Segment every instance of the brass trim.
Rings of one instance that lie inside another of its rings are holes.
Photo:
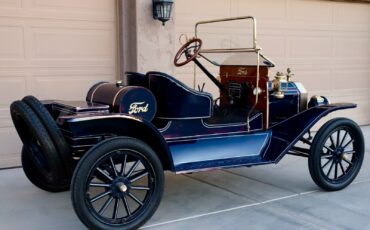
[[[95,94],[98,89],[99,88],[104,85],[106,84],[110,84],[108,83],[103,83],[99,85],[94,89],[94,90],[91,95],[91,97],[90,102],[93,103],[94,94]]]
[[[227,48],[223,49],[202,49],[201,48],[200,53],[236,53],[253,52],[257,52],[255,51],[260,50],[260,48],[256,49],[252,48],[232,48],[226,49]]]
[[[259,95],[259,91],[257,90],[255,97],[255,102],[254,104],[249,111],[247,115],[247,130],[250,131],[250,117],[251,115],[258,103]],[[256,87],[259,87],[260,73],[260,52],[261,51],[257,50],[257,71]]]
[[[272,86],[273,92],[274,90],[273,96],[278,99],[283,99],[285,96],[284,91],[282,89],[282,82],[287,82],[286,79],[287,78],[285,74],[281,72],[277,72],[275,76],[275,78],[272,82]],[[288,87],[287,85],[286,87]]]
[[[212,20],[200,21],[195,24],[195,38],[197,38],[198,31],[198,27],[201,25],[213,23],[224,22],[228,21],[241,20],[248,20],[248,19],[252,20],[253,24],[253,47],[251,48],[247,48],[227,49],[206,49],[200,50],[200,54],[203,53],[223,53],[244,52],[256,52],[261,48],[258,48],[257,43],[257,25],[256,20],[254,17],[250,16],[243,16],[241,17],[235,17],[219,19]],[[196,67],[194,64],[193,73],[193,89],[196,89]]]
[[[116,100],[118,96],[122,91],[126,89],[126,87],[122,87],[116,94],[114,97],[112,105],[112,108],[113,110],[116,102]]]
[[[253,22],[253,48],[256,49],[257,49],[257,37],[256,20],[254,17],[250,16],[243,16],[241,17],[235,17],[227,18],[212,20],[200,21],[195,24],[195,37],[197,37],[198,29],[199,25],[215,23],[222,22],[240,20],[244,20],[251,19]]]

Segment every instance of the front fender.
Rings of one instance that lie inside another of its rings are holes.
[[[297,142],[302,136],[306,133],[323,117],[334,111],[346,109],[356,108],[358,105],[351,103],[339,103],[335,104],[332,104],[314,107],[310,108],[287,119],[271,127],[272,135],[271,141],[269,146],[266,150],[264,154],[264,159],[277,163]]]
[[[157,154],[162,162],[164,169],[173,170],[173,159],[167,144],[161,134],[154,125],[147,121],[127,115],[119,114],[89,114],[91,115],[67,116],[58,118],[58,123],[64,131],[68,131],[69,135],[76,138],[92,136],[103,136],[111,134],[119,136],[127,136],[139,139],[148,144]]]

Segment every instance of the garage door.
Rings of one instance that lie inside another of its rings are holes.
[[[358,104],[359,109],[337,112],[335,116],[348,116],[362,124],[370,124],[370,4],[364,3],[337,2],[333,1],[291,0],[221,0],[217,1],[211,0],[176,0],[176,37],[181,34],[194,35],[194,23],[200,20],[251,15],[257,17],[258,29],[258,43],[263,49],[263,53],[274,61],[278,65],[269,73],[272,78],[277,71],[284,71],[290,66],[295,74],[294,80],[302,82],[306,87],[311,95],[327,95],[332,102],[354,102]],[[250,33],[251,29],[240,24],[227,24],[214,28],[205,28],[205,33],[199,35],[203,40],[205,44],[211,44],[212,48],[246,46],[250,41],[245,39]],[[183,68],[176,68],[176,76],[190,85],[192,84],[193,67],[189,65]],[[218,90],[203,76],[199,78],[197,85],[206,82],[206,88],[214,93]],[[213,68],[213,72],[217,73],[217,69]]]
[[[9,106],[11,102],[24,96],[31,94],[43,99],[55,98],[69,100],[80,100],[84,98],[88,88],[96,81],[105,80],[115,80],[116,74],[115,0],[0,0],[0,151],[0,167],[19,165],[19,154],[21,147],[20,141],[12,124],[9,112]]]

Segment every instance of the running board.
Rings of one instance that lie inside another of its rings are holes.
[[[234,167],[255,164],[253,165],[265,163],[261,156],[269,142],[271,135],[272,134],[268,131],[260,133],[225,136],[226,135],[214,137],[192,140],[188,140],[174,143],[170,143],[169,147],[172,155],[175,171],[177,173],[184,173],[209,170],[213,169]]]

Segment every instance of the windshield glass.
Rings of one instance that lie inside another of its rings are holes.
[[[203,57],[211,63],[218,66],[255,66],[257,65],[257,54],[254,52],[245,52],[243,53],[213,53],[201,54],[202,56]],[[274,66],[273,62],[268,59],[268,58],[261,54],[260,55],[260,66],[263,66],[274,67]]]

